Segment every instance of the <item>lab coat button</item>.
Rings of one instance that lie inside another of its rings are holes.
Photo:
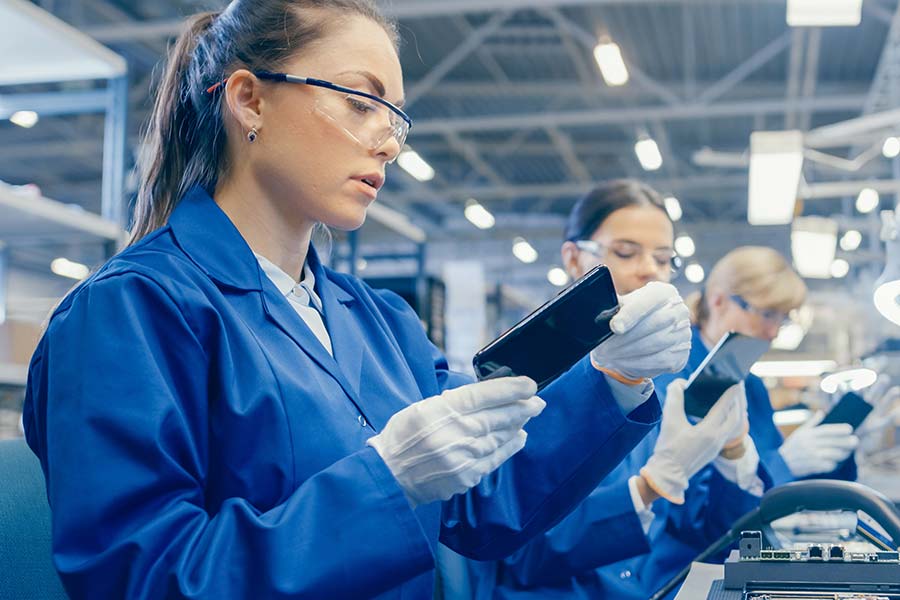
[[[630,578],[632,574],[630,570],[625,570],[621,572],[620,571],[619,577],[620,575],[620,579],[626,579]]]
[[[359,414],[357,419],[360,426],[363,427],[367,427],[368,423],[364,416],[361,414]]]

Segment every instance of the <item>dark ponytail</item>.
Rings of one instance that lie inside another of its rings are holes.
[[[226,136],[222,114],[222,92],[207,94],[207,89],[238,68],[274,71],[312,42],[322,37],[339,18],[354,15],[367,17],[382,25],[396,46],[398,37],[395,24],[380,13],[372,0],[233,0],[224,11],[195,14],[170,51],[166,68],[159,86],[153,110],[145,132],[139,164],[140,182],[129,243],[133,244],[149,233],[165,224],[181,197],[193,186],[200,185],[212,194],[220,174],[226,167]]]
[[[566,241],[576,241],[590,239],[603,222],[614,212],[620,209],[632,206],[652,206],[660,209],[668,216],[663,199],[652,187],[636,180],[625,179],[607,181],[598,186],[576,202],[569,215],[564,235]]]

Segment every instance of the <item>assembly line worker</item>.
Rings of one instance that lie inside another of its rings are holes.
[[[613,337],[535,397],[536,385],[528,378],[509,378],[466,385],[427,339],[414,312],[397,295],[373,291],[358,279],[325,269],[309,240],[315,222],[350,231],[360,226],[406,136],[410,122],[400,108],[403,90],[394,27],[366,0],[239,0],[218,13],[196,16],[176,44],[152,116],[131,244],[64,299],[53,315],[30,365],[25,412],[27,440],[42,462],[52,511],[53,555],[66,589],[73,598],[423,598],[432,595],[435,545],[440,541],[474,558],[495,559],[508,554],[572,510],[657,422],[660,410],[649,377],[682,369],[690,347],[689,313],[673,287],[660,284],[622,297]]]
[[[683,412],[683,381],[670,386],[660,428],[651,433],[566,519],[506,559],[492,563],[467,562],[468,588],[452,590],[447,596],[508,599],[517,598],[641,598],[645,599],[666,580],[648,579],[637,569],[599,567],[652,551],[670,552],[676,537],[714,539],[737,518],[758,504],[757,457],[751,440],[747,439],[746,403],[741,385],[728,390],[703,422],[691,426]],[[668,283],[679,261],[673,250],[673,227],[659,194],[647,185],[631,180],[616,180],[597,187],[577,202],[570,214],[561,254],[568,272],[575,279],[601,262],[609,268],[618,291],[624,294]],[[670,516],[682,502],[705,518],[688,521]],[[675,560],[689,561],[692,556],[676,555]],[[653,502],[662,495],[672,500]],[[442,564],[454,565],[449,557]]]

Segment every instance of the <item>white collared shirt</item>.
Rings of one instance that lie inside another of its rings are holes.
[[[323,312],[323,303],[315,291],[315,277],[308,264],[304,264],[302,279],[299,283],[292,277],[265,257],[254,252],[261,268],[276,287],[288,300],[290,304],[327,351],[333,356],[332,344],[322,316]]]

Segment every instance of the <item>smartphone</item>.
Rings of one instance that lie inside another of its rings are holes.
[[[822,420],[821,424],[847,423],[851,425],[854,429],[858,428],[873,409],[872,405],[866,401],[858,394],[854,392],[848,392],[842,396],[840,400],[835,404]]]
[[[618,297],[608,268],[600,264],[475,354],[473,364],[478,380],[504,376],[527,376],[537,382],[539,391],[566,371],[612,334],[609,323],[619,308]]]
[[[702,419],[726,390],[730,387],[744,380],[748,374],[752,365],[760,359],[770,347],[769,341],[746,336],[735,332],[729,332],[721,338],[704,360],[690,376],[685,392],[685,413]]]

